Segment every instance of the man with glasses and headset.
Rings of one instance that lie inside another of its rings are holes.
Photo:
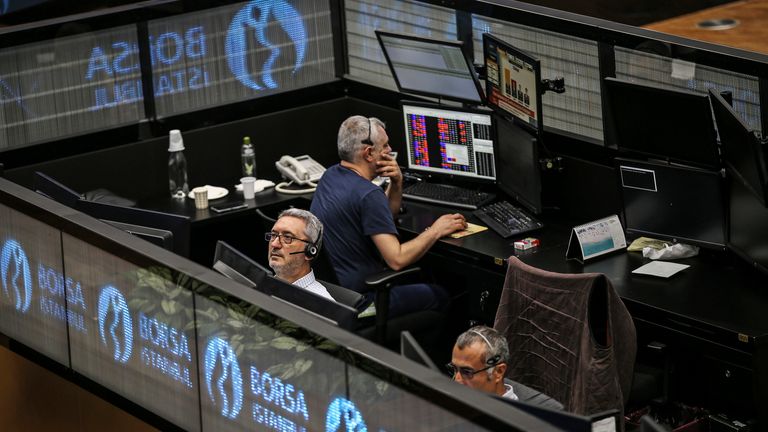
[[[364,294],[369,302],[373,301],[373,293],[366,290],[364,278],[388,268],[399,270],[419,260],[433,244],[442,237],[467,228],[465,218],[459,213],[440,216],[426,231],[405,243],[400,242],[394,220],[400,210],[402,195],[403,177],[397,162],[393,157],[384,124],[381,120],[357,115],[343,121],[338,133],[337,148],[341,162],[325,171],[312,200],[311,211],[324,223],[326,250],[341,285]],[[389,316],[396,316],[422,310],[442,310],[447,306],[448,296],[441,287],[421,283],[393,287],[390,293]],[[391,179],[386,191],[371,182],[377,176]]]
[[[310,211],[292,208],[280,213],[271,231],[264,235],[269,244],[268,251],[268,263],[275,273],[277,278],[329,299],[335,301],[324,286],[315,280],[314,272],[311,267],[312,261],[318,254],[322,243],[323,225]]]
[[[497,395],[506,398],[517,400],[518,398],[510,384],[503,382],[509,359],[509,349],[505,337],[492,328],[485,326],[475,326],[463,333],[458,337],[453,349],[451,362],[447,366],[449,373],[455,381],[465,386]]]

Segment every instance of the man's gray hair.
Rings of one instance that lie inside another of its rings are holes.
[[[456,344],[460,350],[477,343],[482,344],[485,348],[485,352],[481,361],[486,365],[490,365],[489,360],[498,357],[493,364],[507,363],[509,360],[509,349],[506,338],[496,330],[487,326],[480,325],[471,328],[460,335],[457,339]],[[488,370],[489,375],[493,372],[493,367]]]
[[[379,119],[374,117],[368,118],[358,115],[347,118],[341,125],[338,134],[337,145],[338,152],[340,159],[349,162],[356,162],[355,158],[361,149],[368,145],[362,142],[369,138],[369,130],[371,142],[376,142],[378,138],[378,126],[386,130],[385,124]]]
[[[295,208],[291,208],[284,210],[278,215],[278,219],[286,216],[301,219],[305,224],[305,228],[304,233],[311,242],[317,247],[318,251],[321,249],[322,243],[322,236],[323,226],[319,219],[312,213],[306,210]]]

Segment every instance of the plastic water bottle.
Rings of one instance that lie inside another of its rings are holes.
[[[181,199],[185,199],[189,191],[186,163],[186,159],[183,152],[184,148],[183,139],[179,130],[171,130],[169,138],[169,152],[168,173],[170,194],[172,198]]]
[[[241,158],[242,172],[244,177],[256,177],[255,154],[253,145],[251,143],[249,135],[243,138],[243,143],[241,149]]]

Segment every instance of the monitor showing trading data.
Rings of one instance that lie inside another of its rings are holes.
[[[407,153],[407,167],[413,171],[419,171],[430,174],[443,174],[484,181],[496,181],[496,173],[494,150],[494,129],[490,112],[470,109],[449,108],[425,103],[402,102],[402,111],[404,116]]]
[[[541,116],[541,96],[538,87],[541,80],[540,63],[536,58],[490,34],[483,33],[483,50],[487,73],[486,82],[486,94],[487,104],[501,113],[508,118],[513,118],[530,129],[538,133],[542,129]]]
[[[458,41],[439,40],[377,31],[376,33],[388,64],[400,92],[416,94],[477,104],[483,103],[481,88],[471,63],[462,51],[462,43]]]

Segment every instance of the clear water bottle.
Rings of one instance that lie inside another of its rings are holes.
[[[256,177],[255,154],[253,145],[251,144],[250,137],[246,136],[243,139],[243,143],[241,149],[241,157],[242,173],[244,177]]]
[[[185,199],[189,191],[186,162],[186,160],[183,152],[184,148],[183,140],[179,130],[171,130],[169,140],[169,152],[168,173],[170,194],[172,198],[181,199]]]

